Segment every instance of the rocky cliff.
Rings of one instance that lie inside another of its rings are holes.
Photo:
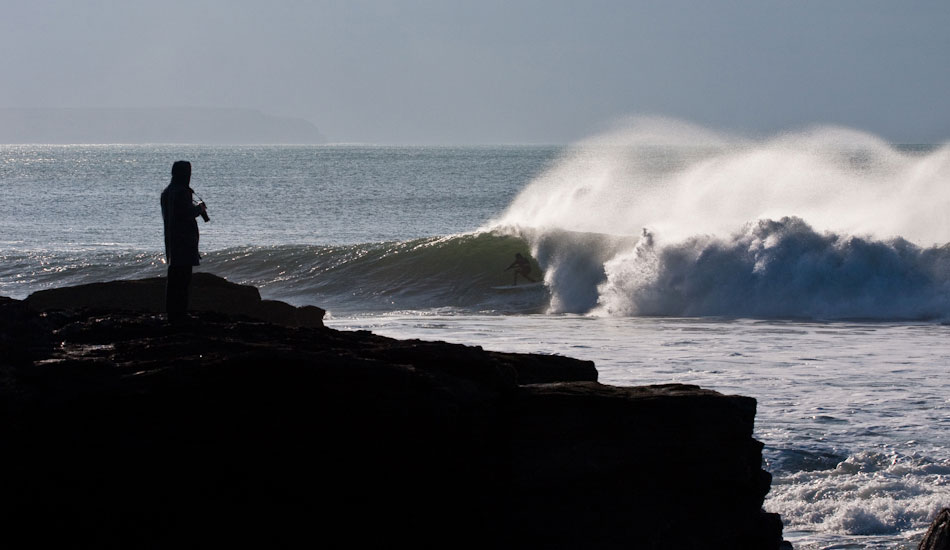
[[[508,354],[448,343],[392,340],[364,332],[348,332],[215,311],[197,311],[187,326],[166,326],[159,314],[136,308],[79,306],[89,287],[62,291],[57,302],[37,294],[24,301],[0,298],[0,454],[3,531],[8,545],[116,548],[181,548],[214,546],[307,547],[329,544],[346,547],[728,549],[777,549],[782,544],[780,519],[761,508],[771,477],[761,469],[761,444],[752,438],[755,400],[682,385],[615,387],[599,384],[593,363],[556,356]],[[96,291],[128,292],[129,282],[115,282]]]

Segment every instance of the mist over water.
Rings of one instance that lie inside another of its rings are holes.
[[[637,236],[645,227],[663,241],[675,241],[701,234],[727,236],[749,222],[764,218],[800,217],[817,230],[886,239],[898,236],[923,246],[950,242],[950,221],[944,213],[950,202],[950,146],[899,149],[869,134],[843,128],[827,127],[755,141],[720,134],[682,122],[663,119],[634,119],[629,126],[585,141],[570,148],[555,165],[527,186],[497,220],[496,224]]]
[[[831,126],[754,141],[720,134],[681,122],[655,118],[632,120],[628,126],[577,144],[521,192],[502,215],[485,227],[525,237],[545,271],[552,297],[549,311],[622,315],[723,316],[838,318],[936,318],[950,314],[950,194],[950,146],[896,147],[868,134]]]

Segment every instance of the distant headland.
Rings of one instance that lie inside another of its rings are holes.
[[[303,119],[272,116],[253,109],[180,107],[182,108],[0,108],[0,143],[89,144],[118,143],[136,144],[143,143],[250,144],[314,144],[325,143],[326,139],[313,124]]]

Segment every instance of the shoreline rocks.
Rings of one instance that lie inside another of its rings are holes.
[[[32,296],[24,301],[0,299],[0,395],[4,404],[0,418],[1,515],[7,538],[33,547],[53,543],[102,548],[202,547],[235,544],[275,547],[332,544],[350,547],[499,548],[777,549],[783,546],[780,517],[761,510],[772,477],[761,468],[761,444],[752,438],[756,400],[678,384],[623,388],[599,384],[594,364],[565,357],[491,352],[474,346],[384,338],[370,333],[278,324],[231,313],[195,311],[188,326],[166,326],[161,315],[145,310],[80,306],[57,308]],[[72,292],[92,297],[130,292],[125,281]],[[154,282],[134,288],[155,292]]]
[[[924,535],[918,546],[918,550],[950,550],[950,508],[944,508],[937,513],[935,518]]]
[[[207,272],[195,272],[192,278],[189,308],[193,311],[225,313],[288,326],[322,327],[325,310],[314,306],[296,307],[280,301],[262,299],[257,288],[247,285],[239,285]],[[88,309],[108,311],[142,311],[156,313],[164,312],[165,277],[136,279],[87,284],[36,291],[24,300],[30,308],[37,311],[45,311],[57,309]]]

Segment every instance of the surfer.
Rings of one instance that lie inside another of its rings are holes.
[[[518,276],[519,274],[524,278],[533,283],[538,282],[530,276],[531,268],[530,263],[520,253],[516,253],[514,262],[504,271],[515,269],[513,285],[517,285]]]

